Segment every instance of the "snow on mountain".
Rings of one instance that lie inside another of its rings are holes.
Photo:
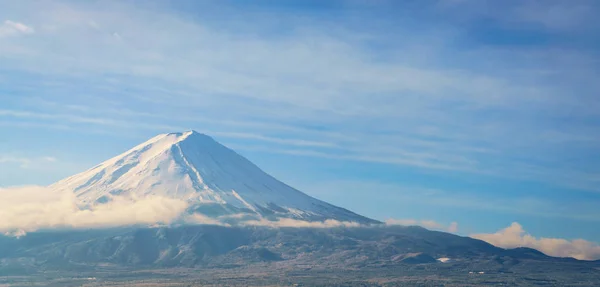
[[[209,136],[192,131],[181,133],[161,134],[133,148],[86,171],[60,181],[49,187],[55,190],[74,192],[81,206],[91,206],[110,202],[116,195],[136,200],[150,196],[159,196],[186,200],[190,206],[189,212],[197,213],[214,218],[228,218],[232,220],[246,217],[273,220],[281,218],[288,218],[309,221],[321,221],[330,219],[363,223],[371,223],[375,221],[311,197],[277,180],[237,153],[215,141]]]

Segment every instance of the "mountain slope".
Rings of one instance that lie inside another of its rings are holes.
[[[419,227],[386,226],[345,228],[293,228],[231,227],[203,225],[173,227],[58,230],[32,232],[21,238],[0,236],[0,283],[12,286],[204,286],[524,286],[600,286],[600,261],[593,262],[551,257],[521,249],[504,250],[479,240],[441,232],[429,231]]]
[[[521,248],[505,250],[476,239],[440,232],[430,231],[420,227],[386,226],[346,228],[276,228],[254,227],[229,227],[205,225],[147,228],[126,228],[50,231],[38,231],[21,238],[0,236],[0,270],[3,260],[18,259],[17,265],[27,261],[42,265],[57,265],[67,267],[71,264],[86,264],[90,266],[108,263],[124,266],[134,266],[175,267],[244,265],[259,262],[283,261],[294,268],[307,265],[352,268],[368,266],[377,267],[419,264],[452,265],[456,267],[498,272],[506,272],[520,265],[525,268],[543,268],[543,264],[555,264],[562,268],[570,266],[586,269],[590,273],[595,268],[600,268],[600,261],[580,261],[570,258],[555,258]],[[449,258],[448,263],[442,263],[436,258]]]
[[[106,203],[116,196],[124,196],[135,200],[153,195],[181,199],[187,201],[191,207],[190,212],[196,212],[211,217],[237,219],[245,217],[266,219],[289,218],[311,221],[330,219],[363,223],[374,223],[375,221],[311,197],[281,182],[269,175],[240,155],[215,141],[208,136],[192,131],[181,133],[172,133],[159,135],[135,147],[84,172],[62,180],[50,186],[53,190],[73,191],[82,207]]]

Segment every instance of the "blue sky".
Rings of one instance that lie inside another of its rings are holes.
[[[597,1],[515,1],[451,0],[429,1],[76,1],[0,1],[0,143],[0,186],[48,184],[90,167],[160,133],[193,129],[210,135],[245,156],[277,178],[313,196],[377,219],[397,218],[428,219],[446,225],[458,221],[460,234],[493,232],[517,221],[535,236],[585,239],[600,242],[600,117],[599,49],[600,7]]]

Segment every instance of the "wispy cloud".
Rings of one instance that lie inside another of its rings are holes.
[[[520,1],[510,0],[502,2],[467,0],[440,0],[438,7],[446,12],[450,10],[454,14],[460,17],[469,17],[473,18],[484,17],[498,22],[498,24],[507,26],[526,25],[528,29],[540,28],[552,31],[563,32],[580,32],[582,28],[590,28],[585,26],[594,24],[594,15],[593,11],[598,8],[598,3],[592,0],[585,0],[567,3],[559,0],[535,1]]]
[[[10,20],[6,20],[2,23],[0,23],[0,38],[5,37],[14,36],[22,34],[30,34],[34,33],[34,29],[22,23],[16,22]]]
[[[356,211],[362,211],[364,207],[364,202],[371,200],[371,194],[376,194],[380,197],[385,198],[387,203],[401,210],[407,210],[405,216],[411,216],[410,212],[417,210],[433,211],[444,208],[478,213],[482,212],[500,214],[504,216],[531,216],[550,220],[563,219],[586,222],[588,224],[600,222],[600,213],[597,208],[600,201],[592,193],[586,202],[574,201],[570,203],[563,200],[555,200],[551,197],[541,198],[532,194],[524,194],[507,189],[500,189],[491,193],[480,189],[484,187],[476,187],[472,189],[445,189],[430,187],[421,181],[413,184],[403,183],[351,180],[325,180],[307,183],[298,181],[292,183],[311,194],[327,201],[334,201],[344,198],[344,205]],[[378,219],[385,220],[389,215],[381,212]]]
[[[0,156],[0,163],[15,163],[20,164],[21,167],[25,167],[30,163],[30,159],[26,158],[13,157],[5,156]]]
[[[107,125],[115,125],[119,123],[109,119],[103,118],[96,118],[80,116],[73,115],[57,114],[52,114],[40,112],[25,111],[17,110],[0,110],[0,117],[9,117],[22,118],[35,119],[48,120],[46,119],[55,120],[65,120],[69,122],[78,123],[96,124]]]
[[[458,233],[458,222],[451,222],[448,226],[432,220],[426,220],[404,219],[395,219],[391,218],[384,221],[386,225],[392,225],[415,226],[420,226],[424,227],[428,229],[445,231],[453,233]]]
[[[208,134],[221,137],[230,138],[235,138],[244,139],[255,140],[263,142],[268,142],[295,146],[318,147],[336,147],[335,143],[327,142],[315,141],[299,139],[283,138],[272,137],[256,134],[251,133],[235,132],[213,132],[207,131]]]
[[[399,150],[395,153],[388,154],[370,150],[366,150],[362,151],[342,146],[338,148],[335,152],[310,149],[276,148],[267,148],[262,146],[250,145],[239,145],[233,144],[232,147],[240,150],[261,151],[265,152],[292,155],[296,156],[322,158],[349,161],[379,163],[410,166],[431,169],[459,171],[471,171],[475,172],[475,169],[470,166],[466,165],[462,162],[463,165],[452,165],[458,163],[447,157],[435,158],[423,158],[423,153],[416,151],[412,152]]]
[[[596,260],[600,259],[600,245],[596,243],[580,239],[569,240],[558,238],[537,238],[527,233],[519,223],[513,222],[510,226],[492,234],[473,234],[471,237],[485,241],[496,246],[506,248],[527,247],[536,249],[548,255],[558,257],[571,257],[582,260]]]
[[[17,166],[24,169],[31,168],[35,168],[37,165],[50,163],[52,162],[56,162],[57,160],[55,157],[47,156],[36,158],[16,156],[4,155],[0,154],[0,164],[17,164]]]

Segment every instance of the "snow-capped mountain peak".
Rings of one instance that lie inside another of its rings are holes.
[[[369,219],[311,197],[275,179],[240,155],[206,135],[193,131],[180,133],[160,134],[141,144],[82,173],[70,177],[51,185],[51,189],[74,192],[80,204],[84,206],[103,204],[110,201],[116,196],[124,196],[134,200],[150,196],[160,196],[185,200],[192,206],[191,212],[197,212],[210,217],[231,216],[249,216],[273,218],[290,218],[306,220],[319,220],[332,219],[344,221],[373,222]]]

